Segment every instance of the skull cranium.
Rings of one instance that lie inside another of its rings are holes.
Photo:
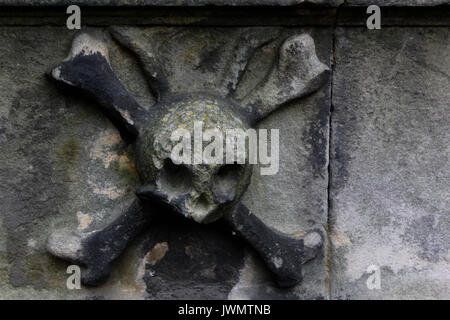
[[[238,117],[230,106],[232,102],[214,97],[197,99],[187,96],[182,96],[177,99],[154,107],[159,111],[157,116],[152,118],[151,123],[137,139],[137,168],[144,181],[145,187],[138,190],[138,194],[142,197],[150,197],[164,202],[186,217],[193,219],[197,222],[206,223],[214,221],[221,217],[225,210],[236,204],[247,187],[251,176],[252,168],[247,162],[242,164],[235,163],[226,163],[224,158],[221,164],[213,163],[180,163],[173,155],[174,141],[170,139],[172,133],[181,128],[190,132],[189,136],[194,140],[194,123],[201,123],[204,130],[218,130],[221,136],[225,136],[227,129],[247,129],[248,125]],[[189,147],[192,151],[193,142]]]

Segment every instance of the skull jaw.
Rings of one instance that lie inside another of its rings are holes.
[[[186,218],[191,219],[199,223],[206,224],[213,222],[221,218],[226,210],[230,209],[230,205],[223,204],[223,205],[207,203],[203,203],[202,201],[192,201],[191,197],[187,194],[171,198],[168,194],[160,190],[156,187],[152,185],[146,185],[136,189],[136,195],[145,202],[155,203],[184,216]]]

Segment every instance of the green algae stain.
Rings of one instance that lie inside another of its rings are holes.
[[[70,138],[63,144],[58,155],[60,160],[61,160],[66,163],[73,163],[77,158],[80,152],[80,149],[79,144],[75,139],[71,138]]]
[[[111,169],[122,179],[134,185],[138,184],[139,180],[139,176],[133,161],[132,158],[125,154],[121,156],[120,156],[118,160],[113,161],[111,165]]]

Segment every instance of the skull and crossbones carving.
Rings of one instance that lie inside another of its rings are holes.
[[[292,36],[285,39],[280,48],[276,61],[264,79],[244,98],[235,97],[232,90],[227,94],[208,92],[173,93],[165,76],[165,71],[152,54],[137,46],[135,42],[117,29],[112,28],[112,33],[119,42],[134,51],[140,58],[157,101],[151,108],[145,109],[129,94],[111,68],[108,56],[108,47],[100,34],[91,31],[78,33],[74,38],[69,56],[57,66],[50,70],[49,75],[54,79],[91,94],[112,119],[119,129],[136,141],[136,163],[142,186],[136,190],[136,198],[131,207],[105,228],[91,232],[57,231],[51,234],[48,240],[47,249],[51,254],[82,266],[82,283],[95,286],[106,280],[110,272],[112,263],[125,249],[130,242],[151,223],[152,217],[166,210],[170,210],[201,223],[207,223],[221,219],[227,222],[233,230],[256,250],[274,275],[278,286],[288,287],[299,283],[303,278],[301,265],[315,257],[323,244],[321,231],[313,230],[302,237],[290,237],[267,226],[239,201],[250,183],[252,168],[251,164],[176,164],[171,157],[170,133],[180,125],[191,130],[195,121],[202,121],[205,126],[223,130],[229,128],[248,129],[285,103],[312,93],[323,84],[328,76],[328,68],[317,59],[313,38],[306,34]],[[240,68],[235,76],[237,82],[245,68]]]

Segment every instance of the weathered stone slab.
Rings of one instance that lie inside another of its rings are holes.
[[[339,299],[366,299],[449,298],[450,276],[448,267],[450,236],[450,197],[448,185],[450,178],[449,156],[450,152],[450,109],[449,74],[450,58],[448,54],[450,47],[448,28],[389,28],[374,32],[363,29],[349,29],[337,28],[336,35],[335,67],[333,82],[333,99],[331,153],[330,227],[332,252],[331,277],[331,297]],[[369,275],[366,271],[371,264],[381,269],[381,290],[369,290],[366,284]]]
[[[305,281],[291,290],[279,290],[259,258],[251,250],[247,252],[243,243],[220,225],[203,226],[181,219],[163,217],[133,244],[116,264],[110,279],[104,286],[79,290],[66,289],[67,264],[48,255],[45,250],[46,239],[52,230],[63,228],[91,231],[114,219],[129,205],[138,181],[133,162],[133,147],[125,144],[117,130],[88,97],[59,88],[44,75],[46,70],[66,56],[73,32],[57,27],[2,27],[0,31],[2,40],[0,72],[0,204],[0,298],[135,298],[228,298],[243,297],[290,298],[327,298],[324,251],[314,262],[305,266]],[[259,176],[259,168],[255,168],[254,185],[245,200],[249,207],[269,225],[281,231],[300,234],[313,227],[323,228],[326,222],[327,165],[329,86],[325,86],[321,91],[307,99],[293,102],[276,112],[259,125],[265,128],[280,128],[281,150],[280,175],[267,178]],[[141,33],[136,40],[148,43],[160,41],[166,45],[161,47],[162,59],[171,63],[171,84],[184,90],[190,82],[198,90],[214,88],[210,79],[216,72],[207,68],[222,66],[229,71],[234,69],[210,49],[221,48],[225,57],[236,57],[228,54],[237,48],[237,40],[241,32],[239,28],[195,28],[195,32],[186,28],[129,29]],[[331,49],[331,29],[314,30],[271,28],[249,28],[252,37],[268,36],[267,43],[259,48],[251,59],[249,69],[243,76],[240,92],[253,88],[268,69],[282,40],[291,35],[308,31],[316,41],[317,53],[321,61],[327,63]],[[109,44],[111,65],[120,79],[141,105],[148,107],[154,102],[135,56],[111,39]],[[181,81],[187,73],[190,81]]]

